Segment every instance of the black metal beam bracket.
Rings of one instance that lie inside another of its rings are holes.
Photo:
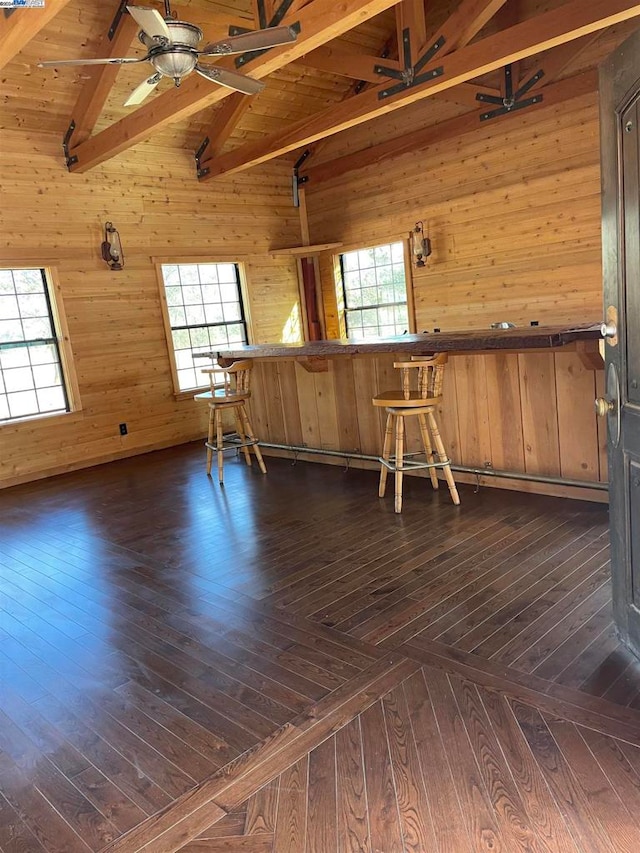
[[[402,81],[397,84],[386,88],[378,93],[378,98],[381,100],[440,76],[444,73],[442,65],[423,74],[419,73],[430,61],[442,47],[446,41],[442,34],[413,65],[411,51],[410,28],[405,28],[402,35],[404,67],[402,71],[382,65],[373,66],[375,73]]]
[[[194,154],[197,176],[199,179],[205,177],[209,173],[210,169],[202,166],[202,157],[206,149],[210,143],[210,137],[206,136],[200,146]]]
[[[514,92],[513,88],[512,67],[510,63],[504,67],[505,82],[504,87],[504,97],[495,96],[478,93],[476,97],[476,101],[498,105],[497,109],[480,114],[480,121],[485,121],[542,102],[544,94],[540,93],[528,98],[522,98],[536,83],[544,77],[544,71],[540,69]]]
[[[127,5],[130,0],[122,0],[116,12],[110,27],[108,31],[108,36],[109,40],[113,40],[114,37],[120,22],[124,14],[128,14],[127,9]]]
[[[259,23],[260,29],[266,29],[280,25],[294,0],[283,0],[278,7],[269,21],[267,21],[265,5],[263,0],[257,0]],[[257,57],[265,53],[267,49],[264,50],[254,51],[239,55],[235,60],[235,64],[236,68],[241,68]],[[231,26],[229,29],[229,35],[232,36],[252,31],[253,30]],[[289,27],[299,34],[301,30],[300,23],[296,22]]]
[[[78,156],[70,154],[69,145],[71,138],[76,126],[75,121],[72,120],[64,136],[62,145],[64,153],[67,168],[69,169],[78,162]]]
[[[300,176],[299,171],[301,167],[311,154],[311,149],[306,149],[298,159],[294,165],[293,171],[292,182],[293,205],[297,208],[300,206],[299,199],[299,190],[300,186],[308,182],[308,176]]]

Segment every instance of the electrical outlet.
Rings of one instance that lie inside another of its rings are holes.
[[[119,426],[120,436],[124,436],[128,434],[128,430],[127,425],[126,423],[120,423]]]

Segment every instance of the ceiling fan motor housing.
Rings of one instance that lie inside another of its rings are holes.
[[[165,21],[171,33],[172,43],[165,44],[150,36],[143,31],[139,32],[139,39],[149,51],[149,60],[158,73],[178,80],[192,72],[198,62],[197,47],[203,36],[202,30],[198,27],[187,22],[169,20]]]

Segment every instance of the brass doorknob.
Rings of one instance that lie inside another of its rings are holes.
[[[614,411],[615,407],[614,401],[607,399],[603,397],[598,397],[595,401],[595,410],[597,415],[601,417],[605,416],[610,412]]]

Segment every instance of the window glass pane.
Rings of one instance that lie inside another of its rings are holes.
[[[21,294],[36,293],[43,292],[44,286],[42,271],[39,269],[22,269],[13,271],[13,276],[16,292]]]
[[[0,270],[0,295],[7,294],[15,294],[15,289],[13,281],[13,276],[10,270]]]
[[[18,301],[15,295],[4,295],[0,297],[0,317],[7,319],[18,319],[20,315],[19,312]]]
[[[34,389],[34,379],[30,367],[25,368],[16,368],[4,371],[4,383],[8,392],[24,391]]]
[[[206,378],[200,374],[201,359],[193,360],[193,353],[247,343],[246,326],[244,322],[237,265],[232,263],[162,265],[162,270],[172,334],[172,342],[176,358],[179,390],[187,390],[207,385]]]
[[[29,348],[25,347],[11,347],[6,349],[0,349],[0,368],[5,369],[28,366],[30,362],[29,355]]]
[[[182,292],[180,287],[172,287],[166,287],[166,292],[167,304],[171,306],[182,305]]]
[[[180,277],[177,265],[163,265],[162,268],[163,279],[166,287],[180,285]]]
[[[29,347],[28,356],[32,365],[58,363],[57,348],[52,344],[36,344]]]
[[[38,389],[37,394],[39,409],[40,412],[49,412],[65,410],[65,399],[62,387],[49,387],[51,388]]]
[[[47,301],[45,296],[41,294],[22,294],[18,296],[18,301],[20,312],[20,316],[24,318],[29,317],[44,317],[48,319],[49,315]]]
[[[45,339],[53,337],[51,322],[48,317],[27,318],[22,321],[23,332],[26,340]]]
[[[38,413],[38,406],[37,397],[35,391],[23,391],[25,392],[11,393],[7,394],[11,418],[24,417]]]
[[[408,329],[403,242],[398,242],[344,253],[341,257],[346,325],[348,334],[369,337],[400,334]]]
[[[0,419],[31,417],[56,411],[69,411],[53,318],[47,290],[48,284],[43,269],[0,269],[0,388],[3,395],[0,411]]]
[[[216,264],[204,264],[199,266],[199,274],[201,284],[214,283],[218,283],[218,272]]]

